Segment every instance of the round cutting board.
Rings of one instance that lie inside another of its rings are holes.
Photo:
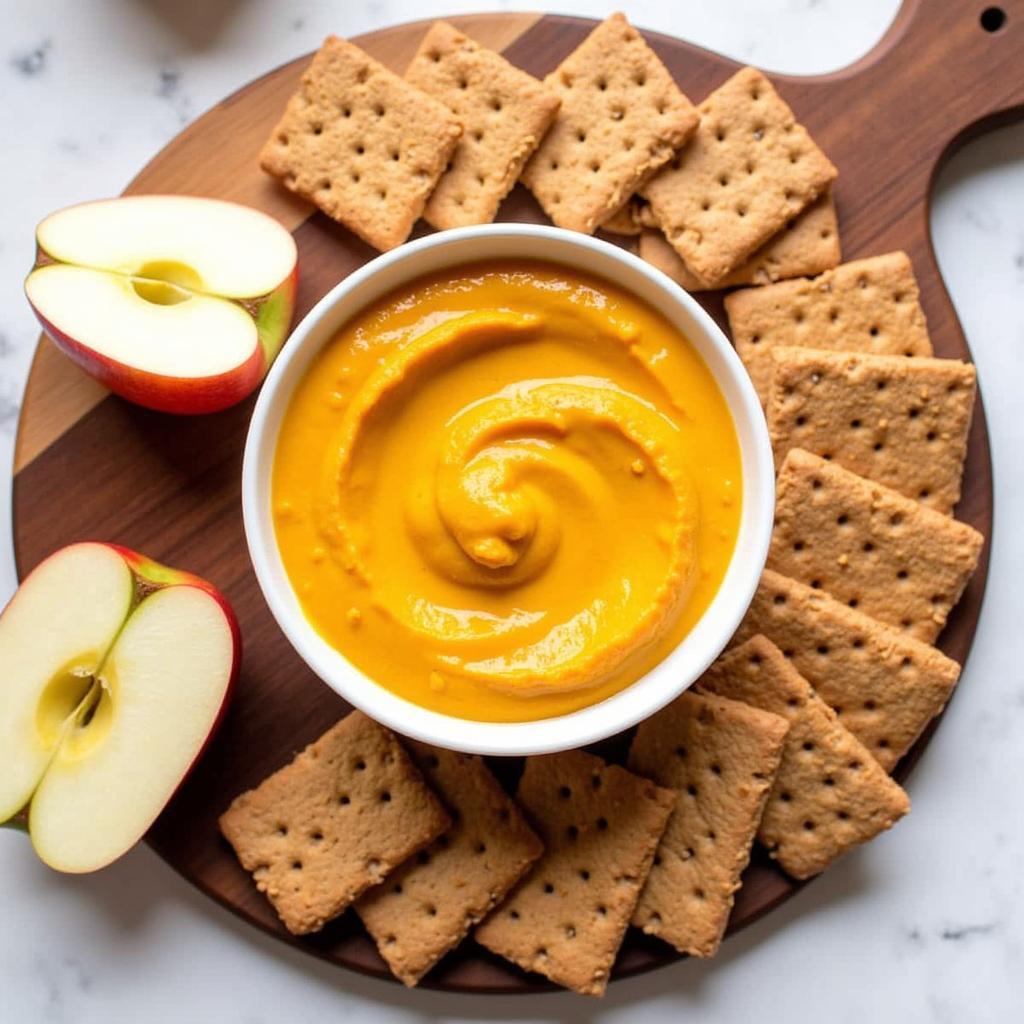
[[[289,936],[218,834],[217,818],[235,795],[256,784],[344,714],[347,707],[305,667],[274,624],[256,584],[244,544],[239,496],[242,449],[253,401],[213,416],[179,419],[135,407],[107,394],[42,340],[32,368],[18,433],[14,487],[14,533],[19,572],[23,575],[57,546],[87,538],[115,541],[209,577],[226,591],[240,618],[246,647],[236,700],[213,744],[147,837],[152,846],[186,878],[251,923],[311,953],[365,973],[388,975],[371,942],[351,913],[302,941]],[[817,79],[774,76],[781,93],[841,171],[836,191],[845,260],[904,248],[914,261],[936,354],[970,359],[970,353],[941,280],[928,236],[929,189],[937,167],[952,148],[983,127],[1021,114],[1024,91],[1018,60],[1024,48],[1024,2],[1013,0],[1003,29],[987,32],[974,5],[923,0],[906,5],[877,49],[850,69]],[[244,87],[186,129],[142,171],[128,193],[190,193],[242,201],[271,213],[293,231],[300,251],[299,318],[335,283],[375,254],[364,244],[260,172],[256,156],[309,60],[305,56]],[[586,36],[594,22],[553,16],[501,14],[452,19],[471,35],[539,77],[550,71]],[[424,984],[457,990],[524,991],[549,987],[466,942],[437,967]],[[699,101],[737,69],[731,61],[669,37],[647,36],[689,97]],[[991,534],[992,484],[984,413],[979,399],[973,422],[959,517]],[[790,896],[798,888],[757,851],[736,901],[730,929],[740,928]],[[941,638],[942,649],[961,662],[967,657],[980,609],[989,558],[986,546],[979,569]],[[376,32],[356,41],[379,59],[401,73],[427,27],[419,22]],[[618,960],[616,977],[677,960],[670,948],[630,930]],[[502,207],[501,220],[544,221],[544,216],[520,186]],[[927,733],[895,772],[902,781],[928,741]],[[622,757],[624,738],[600,746],[604,756]],[[700,299],[721,322],[720,298]],[[514,779],[516,764],[494,765],[505,780]]]

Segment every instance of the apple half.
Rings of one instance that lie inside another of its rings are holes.
[[[49,215],[37,226],[37,262],[25,282],[26,295],[45,332],[73,361],[115,393],[131,401],[161,411],[186,414],[217,412],[245,398],[259,385],[284,342],[291,324],[297,284],[297,249],[291,234],[272,217],[240,204],[192,196],[144,195],[83,203]]]
[[[190,574],[168,569],[120,546],[93,542],[70,545],[51,555],[26,578],[0,618],[0,781],[0,823],[24,818],[36,853],[51,867],[66,872],[87,872],[103,867],[128,850],[145,833],[202,752],[223,714],[237,673],[241,646],[237,621],[225,598],[210,584]]]

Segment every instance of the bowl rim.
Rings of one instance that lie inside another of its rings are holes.
[[[729,642],[751,602],[767,558],[774,513],[774,462],[762,407],[742,362],[718,325],[696,300],[665,274],[620,247],[594,237],[546,225],[497,223],[433,233],[375,257],[340,281],[318,301],[293,330],[266,377],[250,419],[243,458],[242,485],[243,522],[250,557],[261,591],[280,630],[311,671],[348,703],[401,734],[448,749],[497,756],[540,754],[585,746],[610,737],[651,716],[692,685]],[[273,524],[271,477],[280,426],[295,389],[318,352],[352,316],[383,295],[430,272],[501,256],[458,256],[445,262],[443,252],[464,249],[483,239],[505,239],[525,245],[538,242],[536,254],[507,256],[559,264],[607,280],[652,306],[673,323],[672,312],[683,312],[688,329],[678,328],[704,359],[726,400],[740,444],[743,465],[742,510],[736,542],[725,576],[707,609],[683,640],[661,661],[628,686],[599,702],[559,716],[523,722],[492,722],[457,718],[405,700],[368,676],[327,643],[304,616],[280,557]],[[374,284],[406,263],[416,268],[373,290]],[[621,282],[611,271],[615,264],[643,286]],[[433,251],[438,258],[430,268],[416,267],[416,260]],[[338,314],[348,299],[352,308]],[[564,256],[575,249],[576,261]]]

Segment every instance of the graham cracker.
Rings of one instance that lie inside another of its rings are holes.
[[[635,194],[629,198],[625,204],[603,222],[600,226],[604,230],[628,236],[640,236],[646,229],[655,230],[659,227],[648,202],[639,195]]]
[[[762,73],[750,67],[741,69],[699,105],[700,124],[691,143],[677,153],[669,165],[640,188],[667,237],[692,274],[708,286],[723,279],[816,199],[836,176],[836,170]]]
[[[405,241],[448,162],[462,131],[458,120],[442,103],[411,85],[345,39],[329,36],[303,75],[299,87],[260,154],[261,167],[376,248],[387,251]]]
[[[614,213],[600,224],[600,228],[609,232],[629,237],[639,236],[642,232],[637,205],[637,197],[633,196],[627,202]]]
[[[406,741],[410,754],[424,776],[449,809],[454,824],[430,846],[396,869],[383,884],[366,892],[354,906],[392,972],[409,987],[415,985],[445,953],[452,949],[505,895],[543,851],[542,844],[480,757],[452,752],[413,741]]]
[[[393,734],[359,712],[353,712],[254,789],[238,796],[220,818],[220,829],[290,932],[298,935],[314,932],[344,911],[363,891],[383,880],[391,870],[441,834],[450,824],[449,817]]]
[[[975,395],[976,373],[973,365],[950,359],[913,358],[783,347],[770,349],[774,369],[766,410],[777,465],[790,448],[798,447],[833,460],[849,470],[886,485],[944,514],[950,514],[958,501]]]
[[[670,943],[680,952],[700,957],[713,957],[721,942],[761,816],[782,757],[789,722],[781,716],[717,696],[688,692],[639,726],[629,752],[629,769],[677,792],[675,805],[632,919],[633,925]]]
[[[840,351],[859,351],[882,355],[931,356],[933,352],[924,315],[919,302],[919,290],[909,258],[901,251],[849,262],[810,279],[790,280],[760,288],[735,291],[724,299],[733,341],[754,383],[763,404],[766,400],[771,376],[770,348],[781,345]]]
[[[776,522],[768,558],[768,567],[820,590],[927,643],[934,642],[975,569],[985,538],[974,528],[921,505],[916,501],[796,447],[788,452],[777,477]]]
[[[836,266],[840,259],[840,244],[835,206],[831,189],[827,189],[822,195],[793,219],[740,266],[720,280],[708,286],[692,273],[661,231],[644,230],[640,237],[639,256],[665,273],[688,292],[702,291],[710,288],[721,289],[750,284],[760,286],[795,277],[818,274]]]
[[[548,134],[523,171],[522,179],[555,225],[590,234],[627,201],[634,191],[672,157],[673,152],[693,134],[698,124],[698,114],[652,49],[620,12],[603,21],[571,55],[545,79],[545,85],[561,99],[561,108]]]
[[[842,723],[866,746],[885,770],[891,771],[935,715],[943,709],[959,678],[960,666],[942,652],[841,603],[824,593],[766,568],[751,605],[731,643],[741,643],[760,633],[771,640],[837,715]]]
[[[818,874],[840,855],[886,830],[910,810],[909,798],[779,651],[768,639],[757,635],[718,660],[697,684],[719,695],[739,700],[787,718],[790,724],[781,761],[757,836],[787,873],[800,880]]]
[[[448,167],[428,200],[423,216],[434,228],[443,229],[492,222],[502,201],[514,185],[524,165],[540,143],[557,112],[561,101],[535,78],[509,63],[503,56],[480,45],[445,21],[433,23],[405,74],[406,80],[448,106],[464,128]]]
[[[546,846],[544,856],[507,899],[475,932],[476,940],[491,951],[582,994],[602,995],[673,804],[675,794],[581,750],[528,758],[518,789],[517,799]]]

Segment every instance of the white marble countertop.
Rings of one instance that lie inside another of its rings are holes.
[[[601,1004],[563,995],[489,998],[413,992],[324,965],[250,929],[194,890],[144,846],[94,877],[62,877],[40,866],[21,835],[0,831],[0,982],[0,1019],[6,1023],[218,1020],[224,1024],[330,1020],[384,1022],[588,1020],[634,1024],[665,1020],[828,1022],[1010,1022],[1024,1013],[1024,741],[1024,630],[1020,629],[1019,581],[1024,568],[1021,386],[1024,382],[1024,124],[983,137],[957,156],[939,179],[932,222],[940,262],[979,366],[995,460],[996,527],[987,600],[961,691],[909,785],[915,811],[900,827],[837,865],[781,909],[730,940],[712,963],[688,962],[612,986]],[[21,392],[38,331],[20,289],[32,257],[34,225],[46,212],[78,200],[114,194],[186,123],[240,84],[315,46],[328,31],[349,35],[404,20],[486,7],[480,0],[292,0],[205,0],[189,4],[168,0],[52,0],[5,5],[0,80],[8,132],[0,157],[4,217],[0,237],[0,458],[9,466]],[[770,69],[799,73],[839,68],[866,52],[890,23],[898,0],[717,0],[715,4],[650,1],[623,5],[638,24],[680,36]],[[15,585],[9,537],[9,472],[0,472],[0,603]],[[608,13],[585,0],[551,0],[566,13]],[[531,0],[491,0],[500,9],[544,8]]]

